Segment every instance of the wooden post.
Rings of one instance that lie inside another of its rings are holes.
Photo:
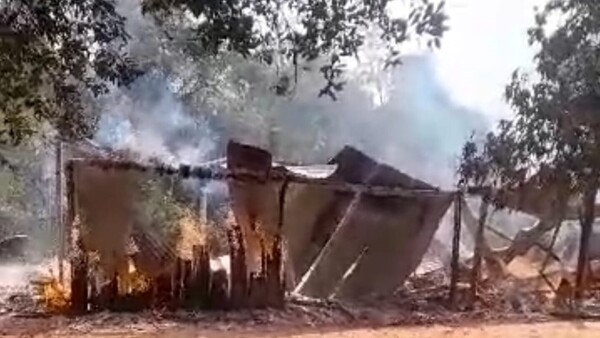
[[[453,213],[454,213],[454,221],[453,234],[452,249],[451,272],[450,290],[449,297],[449,302],[452,307],[456,309],[456,300],[457,286],[459,278],[460,273],[460,269],[459,265],[460,261],[460,245],[461,225],[462,221],[461,216],[462,210],[462,194],[459,190],[456,194]]]
[[[598,185],[595,181],[587,187],[583,197],[583,216],[581,220],[581,229],[580,244],[577,268],[575,293],[574,296],[576,301],[580,300],[583,297],[586,285],[587,279],[589,255],[590,238],[592,234],[595,215],[595,201],[598,189]]]
[[[484,233],[488,210],[489,202],[488,194],[484,194],[481,201],[477,231],[475,239],[475,246],[474,250],[473,261],[470,290],[471,296],[471,306],[474,307],[476,301],[477,295],[477,289],[479,281],[482,262],[482,244],[484,240]]]
[[[194,278],[192,272],[192,260],[183,260],[182,278],[183,300],[184,306],[188,308],[194,306],[193,295],[194,295],[193,286]]]
[[[230,253],[230,269],[231,289],[230,287],[231,308],[236,309],[245,307],[247,302],[248,288],[248,280],[243,233],[238,225],[234,225],[233,228],[229,231]]]
[[[249,305],[254,309],[260,309],[265,307],[266,305],[267,292],[266,289],[266,281],[263,273],[256,273],[254,272],[250,274],[249,289]]]
[[[67,204],[66,217],[62,221],[60,226],[61,228],[61,237],[60,241],[61,251],[59,255],[59,281],[60,279],[60,275],[65,273],[61,272],[64,268],[63,264],[67,254],[69,253],[71,244],[72,227],[74,223],[77,214],[76,193],[74,175],[74,163],[70,160],[65,167],[65,180],[67,200]],[[64,280],[60,283],[64,285]]]
[[[87,312],[88,304],[88,267],[87,256],[83,249],[80,238],[78,241],[77,249],[75,255],[71,261],[71,312],[74,314],[83,314]]]
[[[192,303],[201,307],[206,307],[208,304],[210,288],[210,260],[208,252],[204,246],[194,246],[194,264],[193,271],[194,269],[193,286],[193,298]]]
[[[63,164],[62,155],[62,145],[60,140],[57,140],[56,146],[55,181],[55,198],[56,208],[55,223],[58,227],[59,236],[58,240],[59,244],[58,261],[58,268],[59,282],[64,286],[64,263],[66,252],[66,236],[65,223],[63,218],[62,201],[62,168]]]
[[[173,270],[172,279],[172,286],[173,292],[172,304],[173,308],[179,307],[183,294],[183,264],[183,259],[177,257],[175,261],[175,266]]]
[[[268,252],[265,251],[267,248],[263,247],[264,255],[263,272],[266,284],[267,299],[267,305],[276,308],[280,308],[284,306],[285,296],[285,286],[282,267],[283,237],[283,231],[285,208],[285,199],[289,182],[286,178],[281,187],[279,193],[278,228],[273,244],[268,247]]]
[[[267,301],[267,305],[274,308],[281,308],[284,304],[284,290],[281,273],[281,236],[277,235],[274,243],[269,247],[270,251],[265,255],[266,259],[266,268],[264,272],[266,281]]]

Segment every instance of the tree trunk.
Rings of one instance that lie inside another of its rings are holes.
[[[576,282],[575,299],[578,300],[582,298],[584,293],[587,280],[587,270],[589,258],[589,253],[590,239],[593,229],[595,214],[595,201],[598,188],[598,184],[595,181],[587,187],[583,197],[583,216],[581,220],[581,229],[580,244],[577,268],[576,277]]]
[[[454,225],[453,232],[452,251],[451,272],[450,295],[450,305],[455,308],[456,302],[456,297],[457,287],[459,276],[460,248],[460,244],[461,220],[462,194],[458,193],[455,199],[454,204]]]

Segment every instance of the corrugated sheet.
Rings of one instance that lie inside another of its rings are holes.
[[[338,297],[357,298],[374,294],[388,294],[393,292],[419,264],[428,247],[441,218],[451,203],[451,194],[440,192],[431,196],[414,198],[400,197],[378,197],[363,195],[358,201],[352,202],[356,197],[354,193],[335,191],[323,186],[307,184],[291,184],[286,197],[282,232],[286,247],[287,261],[288,285],[292,286],[302,280],[299,291],[310,296],[327,297],[337,292]],[[435,191],[434,187],[424,182],[413,178],[389,166],[378,163],[356,149],[347,146],[325,166],[296,168],[288,167],[273,168],[270,153],[255,148],[230,142],[228,154],[229,167],[264,171],[266,176],[269,170],[284,170],[321,180],[326,179],[332,182],[363,183]],[[241,225],[251,252],[257,250],[261,237],[276,234],[279,205],[277,197],[282,183],[229,182],[236,218]],[[259,234],[257,229],[268,230]]]

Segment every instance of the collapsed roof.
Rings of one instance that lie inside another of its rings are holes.
[[[256,147],[230,142],[227,149],[226,163],[229,170],[242,169],[264,173],[264,181],[227,179],[232,210],[244,236],[249,271],[260,268],[260,252],[281,232],[285,249],[285,271],[288,288],[313,297],[336,297],[353,299],[376,295],[391,295],[418,266],[429,246],[442,218],[452,202],[453,195],[407,175],[392,167],[379,163],[352,147],[344,147],[327,165],[311,166],[285,166],[273,163],[271,154]],[[111,272],[125,267],[126,246],[136,227],[132,219],[133,207],[126,200],[136,195],[129,176],[119,176],[114,170],[103,174],[101,169],[85,170],[79,166],[75,174],[78,207],[88,214],[88,233],[83,235],[86,246],[99,252]],[[415,194],[393,194],[381,195],[344,189],[332,189],[336,184],[369,185],[404,189]],[[118,158],[92,145],[87,150],[79,145],[76,157],[104,157],[112,161]],[[289,180],[268,180],[275,172],[295,179]],[[280,214],[281,190],[286,185],[282,218]],[[156,248],[157,237],[153,234],[153,245],[138,245],[143,252],[145,247]],[[158,256],[156,262],[147,266],[162,265],[164,261]]]
[[[228,167],[235,169],[240,168],[268,172],[272,170],[286,171],[305,176],[309,181],[305,184],[290,183],[285,199],[282,232],[286,245],[286,270],[288,284],[297,285],[297,290],[306,295],[320,298],[334,296],[345,298],[357,298],[374,295],[388,295],[394,292],[417,267],[427,250],[440,221],[452,202],[452,193],[440,191],[431,185],[411,177],[391,167],[377,162],[354,148],[346,147],[328,163],[337,167],[329,175],[323,176],[323,172],[273,165],[268,152],[252,147],[230,142],[228,149]],[[249,248],[249,266],[253,265],[264,236],[276,234],[278,223],[278,195],[283,183],[279,182],[260,183],[255,182],[229,181],[235,216],[243,231]],[[310,184],[311,177],[315,181],[341,182],[396,187],[419,191],[428,191],[428,194],[409,196],[373,196],[368,194],[334,190],[327,186],[319,184]],[[319,172],[319,178],[310,175]]]

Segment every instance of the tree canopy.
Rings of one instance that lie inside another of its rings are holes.
[[[190,25],[195,33],[194,39],[204,50],[215,55],[224,49],[236,52],[246,57],[253,57],[267,64],[279,66],[293,65],[293,74],[283,74],[276,90],[282,94],[287,92],[292,82],[297,82],[297,71],[304,61],[312,61],[325,56],[330,61],[318,69],[327,81],[325,87],[321,89],[320,95],[328,95],[335,98],[335,93],[343,88],[344,57],[357,57],[359,49],[364,43],[369,29],[378,29],[380,40],[385,43],[388,54],[387,65],[400,64],[401,45],[411,38],[424,37],[429,47],[440,47],[442,35],[447,28],[445,24],[444,2],[434,3],[429,0],[411,1],[406,17],[395,17],[390,14],[390,0],[365,1],[361,0],[341,0],[331,1],[323,0],[305,1],[295,0],[279,1],[259,0],[208,1],[174,0],[143,0],[144,10],[166,23],[175,17],[193,16],[196,20]]]
[[[471,142],[465,144],[460,172],[465,182],[501,188],[510,188],[520,185],[535,175],[540,186],[560,184],[557,199],[567,196],[582,197],[580,216],[582,228],[576,283],[577,287],[576,297],[580,297],[585,283],[585,271],[587,266],[589,241],[595,216],[594,211],[600,176],[600,39],[600,4],[596,1],[572,0],[551,0],[536,16],[536,25],[529,30],[530,44],[540,48],[534,59],[536,67],[533,76],[515,72],[504,94],[516,113],[512,120],[502,121],[495,132],[488,134],[482,145]],[[550,31],[548,21],[556,18],[560,20],[557,28]]]
[[[515,71],[511,81],[506,88],[505,95],[515,114],[514,119],[501,121],[496,131],[487,135],[482,146],[470,141],[464,148],[461,172],[464,178],[479,183],[506,185],[518,183],[542,169],[553,173],[566,179],[572,188],[582,188],[581,184],[599,176],[592,168],[597,168],[600,160],[600,116],[597,109],[600,98],[599,76],[600,66],[598,35],[600,31],[600,4],[593,1],[554,0],[536,14],[536,25],[529,30],[530,44],[540,48],[535,57],[535,73],[531,75]],[[557,29],[548,29],[548,18],[557,15],[563,20]]]
[[[93,125],[90,114],[93,105],[85,98],[106,93],[108,83],[129,84],[137,73],[133,63],[121,49],[127,41],[127,34],[124,29],[124,17],[116,12],[113,0],[63,1],[33,1],[11,0],[0,4],[0,80],[2,84],[0,91],[0,142],[16,144],[37,131],[41,122],[50,123],[67,137],[88,136]]]
[[[388,53],[387,64],[394,65],[400,62],[402,44],[410,39],[423,37],[431,47],[438,47],[445,28],[444,3],[425,0],[411,1],[403,18],[390,15],[390,2],[386,0],[367,1],[349,0],[330,1],[268,0],[200,1],[170,0],[138,0],[144,15],[157,21],[165,41],[161,53],[166,55],[170,46],[180,48],[197,60],[222,55],[237,55],[276,68],[279,80],[272,88],[279,94],[288,94],[297,80],[299,70],[307,69],[311,61],[325,58],[329,62],[315,66],[326,81],[319,94],[333,97],[344,85],[343,77],[345,58],[357,57],[368,31],[376,30]],[[91,136],[97,121],[96,97],[105,94],[112,85],[128,85],[146,68],[128,53],[127,15],[120,12],[115,0],[47,1],[7,0],[0,7],[0,79],[3,85],[0,91],[0,142],[18,144],[40,130],[40,124],[50,124],[66,139]]]

